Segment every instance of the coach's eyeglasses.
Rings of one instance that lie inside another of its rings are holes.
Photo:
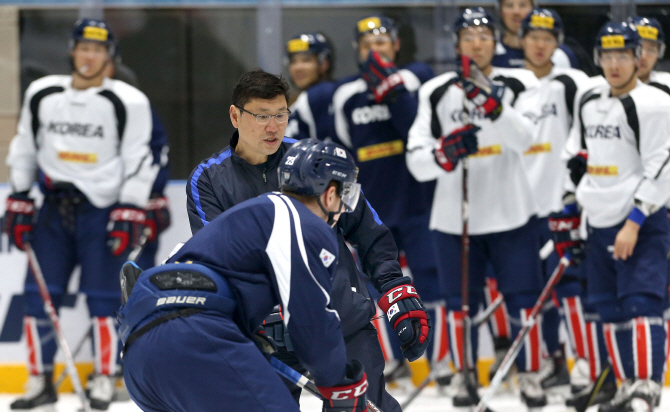
[[[273,117],[277,123],[285,123],[288,121],[291,111],[289,110],[285,112],[273,115],[257,114],[250,112],[239,106],[234,105],[243,112],[245,112],[255,117],[257,123],[265,125],[268,124]]]

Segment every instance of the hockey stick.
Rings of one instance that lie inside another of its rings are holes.
[[[66,368],[73,384],[75,391],[79,397],[85,412],[91,412],[91,410],[82,387],[75,365],[73,357],[61,328],[59,319],[51,298],[40,265],[29,241],[23,244],[28,257],[28,262],[34,275],[40,294],[44,302],[44,309],[50,320],[57,339],[56,340],[58,346],[63,353],[65,360]]]
[[[501,363],[486,392],[479,402],[474,412],[481,412],[487,410],[486,405],[495,394],[512,365],[523,345],[523,341],[534,325],[535,320],[553,289],[560,280],[565,270],[570,265],[570,256],[567,254],[561,258],[558,265],[542,291],[538,299],[533,307],[526,323],[521,329]]]
[[[576,412],[586,412],[587,409],[594,404],[595,399],[611,370],[611,366],[609,363],[603,370],[598,377],[593,387],[590,392],[586,402],[575,406]]]
[[[271,365],[277,373],[301,388],[306,390],[322,401],[325,400],[314,383],[305,376],[296,371],[273,356],[267,356]],[[372,401],[368,400],[367,403],[368,408],[373,412],[382,412]]]
[[[79,353],[88,339],[90,335],[93,331],[93,324],[87,330],[78,343],[74,350],[72,354],[73,359],[76,358]],[[56,390],[57,390],[64,381],[67,375],[67,367],[61,373],[54,385]]]

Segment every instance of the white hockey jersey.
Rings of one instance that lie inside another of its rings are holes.
[[[636,86],[629,94],[619,97],[610,97],[610,88],[608,84],[592,87],[581,96],[569,142],[571,148],[580,147],[588,152],[587,172],[576,189],[577,201],[581,204],[588,217],[589,224],[598,228],[612,227],[626,219],[634,206],[634,199],[654,205],[664,205],[670,197],[670,111],[670,96],[655,88],[638,81]]]
[[[508,231],[522,226],[538,211],[523,164],[523,153],[529,149],[532,142],[532,123],[514,108],[520,94],[538,86],[539,82],[532,72],[522,69],[503,69],[494,67],[490,78],[504,82],[507,86],[503,98],[503,109],[499,118],[493,121],[484,117],[473,104],[465,98],[463,90],[457,86],[458,78],[456,72],[448,72],[425,83],[419,90],[419,106],[417,116],[410,130],[407,148],[407,165],[414,177],[420,181],[437,180],[429,228],[452,234],[462,234],[462,162],[451,172],[446,172],[435,161],[433,150],[438,139],[463,125],[464,104],[471,117],[470,121],[482,128],[477,134],[479,151],[469,158],[469,232],[474,235]]]
[[[152,117],[148,99],[141,91],[119,80],[104,79],[102,86],[79,90],[72,88],[72,75],[51,75],[35,81],[27,88],[18,126],[18,132],[11,142],[6,164],[11,168],[10,181],[15,191],[28,191],[36,179],[38,170],[51,182],[65,182],[74,184],[98,208],[108,207],[116,202],[128,203],[141,207],[145,206],[159,167],[152,164],[152,156],[149,144],[152,130]]]
[[[551,213],[561,210],[563,206],[562,199],[566,175],[566,161],[562,155],[565,146],[572,126],[576,95],[580,84],[585,83],[588,78],[582,71],[574,69],[563,69],[554,67],[550,74],[540,79],[540,87],[522,93],[514,107],[533,123],[533,140],[532,145],[524,154],[524,160],[528,174],[528,178],[538,206],[538,216],[545,217]]]
[[[666,72],[656,71],[651,71],[649,75],[648,84],[657,88],[661,90],[670,95],[670,73]]]

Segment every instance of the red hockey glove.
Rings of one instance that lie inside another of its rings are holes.
[[[587,165],[588,155],[585,150],[580,150],[578,154],[570,159],[567,163],[567,167],[570,171],[570,177],[573,183],[577,186],[586,172],[587,172]]]
[[[454,130],[449,135],[440,137],[437,142],[434,151],[435,158],[438,164],[445,170],[449,172],[453,171],[460,159],[477,152],[478,146],[476,133],[481,129],[477,126],[469,124]]]
[[[401,92],[406,90],[403,79],[394,63],[388,60],[375,51],[370,51],[367,61],[361,64],[362,77],[365,79],[371,92],[374,94],[376,103],[392,101],[394,96]]]
[[[34,213],[34,200],[28,197],[28,192],[11,193],[6,200],[6,209],[5,216],[3,220],[3,232],[8,235],[10,249],[13,244],[17,249],[24,250],[24,242],[30,241],[34,227],[33,223]]]
[[[368,410],[367,403],[367,397],[368,381],[362,364],[358,360],[353,360],[346,367],[345,377],[335,387],[317,387],[324,399],[322,412],[364,412]]]
[[[459,77],[459,83],[465,92],[468,99],[472,102],[482,111],[484,116],[492,120],[496,120],[502,112],[502,99],[505,88],[504,84],[492,81],[485,75],[481,71],[473,60],[466,56],[461,56],[458,60],[460,64],[457,69]]]
[[[146,218],[146,213],[144,210],[128,204],[119,204],[110,211],[110,219],[107,227],[108,235],[108,239],[107,243],[111,251],[114,256],[119,256],[130,251],[139,244],[139,240],[143,230]]]
[[[385,313],[388,320],[398,334],[403,354],[410,362],[419,358],[425,351],[432,337],[432,329],[430,317],[423,306],[419,296],[415,289],[411,284],[411,279],[407,277],[402,277],[382,285],[382,295],[378,303],[379,308]]]
[[[150,233],[148,237],[147,241],[152,242],[156,242],[158,236],[171,225],[171,218],[168,200],[165,196],[156,195],[152,195],[145,209],[146,211],[146,218],[145,225],[150,229]]]
[[[579,211],[576,211],[576,205],[573,207],[568,207],[562,212],[551,213],[548,218],[549,228],[553,235],[555,248],[558,255],[562,258],[566,253],[570,253],[571,265],[577,265],[585,258],[584,241],[580,239],[579,232],[579,228],[581,221],[581,215]]]

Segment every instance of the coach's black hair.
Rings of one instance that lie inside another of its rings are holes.
[[[286,98],[287,104],[289,100],[289,87],[283,76],[268,73],[259,68],[255,68],[240,77],[234,88],[232,98],[232,104],[241,108],[254,98],[266,100],[271,100],[282,95]]]

